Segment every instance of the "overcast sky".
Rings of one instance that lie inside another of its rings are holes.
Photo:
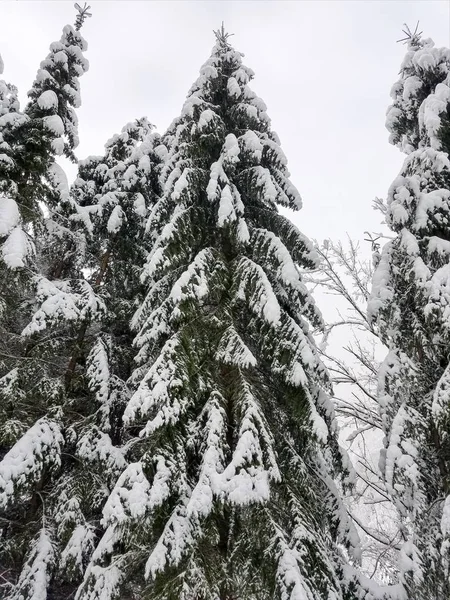
[[[294,219],[304,233],[317,239],[345,237],[346,233],[362,239],[364,230],[379,230],[380,215],[372,210],[371,201],[376,196],[384,196],[402,161],[400,152],[389,145],[384,124],[390,89],[396,78],[406,48],[398,43],[404,21],[413,26],[419,20],[421,29],[439,45],[450,45],[449,1],[290,1],[205,1],[201,2],[168,0],[164,2],[91,2],[93,17],[86,22],[82,32],[89,45],[86,55],[90,62],[90,70],[81,78],[82,106],[78,111],[81,142],[77,152],[80,158],[101,153],[105,141],[128,121],[144,115],[162,132],[179,113],[185,96],[201,65],[208,57],[214,41],[212,30],[218,28],[223,20],[227,30],[235,34],[231,41],[245,56],[244,61],[256,74],[252,87],[266,102],[273,126],[280,136],[294,182],[304,198],[304,208]],[[51,42],[59,38],[63,25],[74,20],[73,2],[4,2],[0,4],[0,51],[5,63],[4,78],[18,86],[23,99]]]

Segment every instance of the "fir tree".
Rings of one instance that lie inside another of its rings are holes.
[[[145,217],[159,195],[159,172],[166,150],[161,144],[159,135],[151,131],[153,127],[144,117],[126,125],[120,134],[114,136],[105,144],[105,157],[92,157],[80,162],[79,175],[75,181],[72,192],[77,204],[89,219],[88,234],[84,265],[91,273],[90,280],[97,290],[107,309],[102,319],[91,325],[88,319],[81,324],[66,374],[68,384],[76,372],[77,363],[87,362],[87,373],[90,389],[97,394],[115,397],[114,385],[119,396],[124,394],[127,389],[126,382],[131,374],[133,363],[132,334],[130,328],[130,320],[143,293],[139,278],[149,247],[149,241],[145,233]],[[103,410],[107,411],[107,396],[103,400]],[[107,430],[111,429],[111,424],[105,421],[103,427]],[[83,344],[86,348],[82,357]]]
[[[429,116],[424,102],[430,95],[435,93],[437,86],[446,80],[448,73],[448,65],[450,61],[450,50],[444,47],[436,48],[434,42],[429,38],[422,38],[417,25],[413,33],[406,25],[404,32],[406,36],[405,40],[408,49],[400,69],[400,79],[392,86],[391,97],[394,103],[388,108],[386,123],[387,128],[390,133],[390,142],[406,153],[410,153],[423,144],[423,127],[431,133],[434,129],[435,115],[440,111],[436,105]],[[430,146],[434,147],[433,142],[434,135],[432,133]],[[437,97],[435,101],[446,99]]]
[[[409,599],[439,600],[450,596],[449,577],[450,520],[448,516],[450,503],[450,441],[448,435],[450,420],[449,372],[450,242],[449,230],[450,192],[449,132],[450,118],[450,51],[445,48],[437,49],[430,40],[422,40],[416,32],[408,38],[408,52],[402,67],[402,78],[393,88],[394,105],[388,111],[388,126],[392,141],[408,153],[400,174],[391,185],[387,200],[386,221],[395,237],[385,245],[375,273],[369,311],[372,318],[377,320],[383,341],[390,349],[380,371],[378,399],[386,438],[381,464],[387,488],[402,517],[404,541],[400,563],[401,578]]]
[[[321,316],[302,280],[302,270],[316,266],[316,256],[311,244],[277,208],[282,205],[297,211],[301,206],[300,196],[289,179],[286,160],[266,112],[266,105],[247,86],[253,75],[221,30],[212,54],[190,92],[182,110],[164,138],[170,152],[162,174],[163,194],[152,210],[146,228],[156,237],[141,277],[149,291],[133,318],[138,365],[131,379],[135,390],[124,411],[124,424],[129,438],[123,448],[128,463],[104,506],[102,524],[106,530],[96,548],[76,597],[80,600],[102,600],[127,597],[205,600],[240,598],[319,599],[364,597],[349,576],[343,548],[356,552],[357,538],[333,479],[340,474],[345,479],[346,467],[336,441],[336,428],[327,373],[318,356],[309,325],[321,326]]]
[[[2,245],[2,268],[7,289],[16,289],[16,293],[5,293],[5,301],[16,313],[15,317],[18,327],[23,327],[22,319],[17,317],[17,307],[21,306],[27,294],[31,295],[33,291],[24,289],[31,284],[29,268],[36,273],[48,274],[39,257],[45,255],[49,231],[58,229],[60,234],[65,231],[63,217],[61,209],[67,199],[67,183],[61,169],[55,162],[55,157],[63,152],[74,160],[73,151],[78,142],[75,109],[80,103],[78,78],[87,70],[88,65],[81,52],[88,46],[80,34],[69,25],[64,28],[61,40],[52,44],[48,57],[42,63],[30,93],[30,100],[24,112],[20,113],[16,88],[2,82],[0,88],[1,113],[0,118],[0,140],[1,148],[0,173],[1,209],[4,223],[0,232],[0,241]],[[10,333],[15,336],[19,329]]]
[[[73,108],[79,105],[79,76],[86,70],[87,64],[81,53],[86,44],[81,35],[70,26],[66,26],[60,42],[52,44],[50,55],[43,61],[30,94],[31,100],[22,114],[19,109],[15,87],[1,83],[2,114],[0,124],[1,147],[3,151],[0,171],[2,195],[0,205],[4,219],[0,233],[3,259],[0,264],[3,285],[0,323],[5,352],[0,358],[0,378],[5,376],[7,382],[16,381],[15,393],[22,398],[18,387],[22,371],[35,374],[29,378],[29,391],[36,385],[36,373],[42,367],[45,354],[40,346],[33,357],[32,346],[22,339],[21,333],[33,313],[33,304],[40,301],[43,295],[54,295],[57,288],[50,280],[52,276],[51,254],[58,242],[60,248],[69,244],[80,245],[79,236],[67,228],[67,207],[70,203],[67,180],[63,171],[54,161],[58,152],[55,129],[49,126],[58,122],[60,134],[68,137],[67,148],[72,150],[76,143],[75,129],[76,117]],[[18,403],[7,395],[2,405],[3,417],[0,427],[0,440],[9,435],[8,415],[15,404],[16,417],[20,412]],[[30,404],[24,406],[25,423],[31,424],[40,410],[38,399],[34,396]]]
[[[54,532],[45,521],[44,509],[47,483],[60,468],[64,442],[61,402],[65,391],[60,379],[62,357],[57,353],[67,342],[64,330],[31,339],[24,335],[26,325],[40,303],[40,319],[34,320],[32,331],[42,331],[51,319],[59,322],[69,314],[69,318],[94,301],[86,286],[73,295],[68,278],[80,272],[78,262],[65,273],[66,281],[52,280],[50,265],[58,254],[57,239],[60,251],[69,242],[80,241],[79,233],[69,229],[65,211],[70,203],[66,176],[54,160],[61,150],[60,137],[68,136],[65,146],[69,155],[77,143],[75,107],[79,105],[78,78],[88,67],[81,51],[87,46],[80,34],[67,25],[60,42],[51,45],[51,53],[42,64],[30,95],[31,99],[24,112],[20,113],[13,86],[1,86],[2,111],[0,133],[4,160],[0,169],[2,195],[0,205],[9,225],[2,233],[2,313],[0,317],[2,343],[0,361],[0,463],[1,558],[3,581],[14,581],[22,556],[26,553],[26,562],[15,588],[9,594],[11,598],[43,598],[42,585],[50,577],[54,551],[49,545]]]
[[[24,548],[31,545],[16,584],[10,593],[11,598],[45,598],[46,592],[70,591],[80,580],[86,562],[92,552],[102,506],[120,473],[127,465],[123,452],[117,445],[121,440],[119,424],[129,394],[126,381],[130,375],[132,352],[129,324],[140,285],[137,276],[144,262],[145,214],[154,202],[158,184],[158,165],[166,152],[145,118],[125,127],[122,133],[108,142],[105,157],[90,158],[80,164],[80,173],[70,193],[65,185],[60,186],[66,208],[66,234],[61,235],[59,226],[49,230],[48,263],[53,264],[50,277],[38,276],[38,303],[33,317],[22,333],[29,341],[31,348],[47,352],[53,364],[40,373],[40,385],[47,381],[39,408],[45,414],[17,442],[0,464],[1,505],[8,510],[18,511],[27,522],[23,529],[7,526],[5,552],[14,566],[24,554]],[[37,591],[29,582],[36,580],[35,571],[39,571],[40,587]],[[26,466],[11,467],[22,450],[21,460]],[[19,499],[25,506],[16,508]]]

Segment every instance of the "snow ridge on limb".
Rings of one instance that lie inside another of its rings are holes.
[[[216,355],[218,362],[238,366],[244,369],[252,366],[256,366],[257,362],[255,358],[238,333],[231,324],[225,331],[221,338]]]
[[[176,334],[167,341],[159,356],[143,380],[127,406],[124,415],[125,425],[135,422],[138,417],[150,417],[140,435],[149,435],[164,425],[176,423],[179,417],[187,408],[189,404],[189,396],[186,392],[187,374],[185,358],[182,353],[182,349],[179,336]]]
[[[45,528],[42,528],[38,537],[33,543],[25,564],[17,583],[8,597],[11,600],[22,600],[45,599],[47,596],[47,590],[55,564],[54,548],[50,537]]]
[[[94,526],[90,524],[83,523],[76,526],[73,531],[69,540],[61,553],[59,564],[59,570],[69,581],[73,581],[82,577],[86,565],[95,548],[96,536]]]
[[[59,424],[55,421],[43,417],[31,427],[3,458],[0,464],[0,506],[4,508],[17,499],[18,494],[29,489],[41,476],[45,467],[52,469],[59,466],[61,451],[64,442]]]
[[[102,315],[105,310],[104,302],[93,290],[87,281],[78,282],[78,290],[71,289],[70,283],[66,281],[51,281],[44,277],[36,276],[37,300],[41,302],[40,306],[33,316],[31,321],[21,333],[25,336],[30,336],[61,322],[73,321],[80,322],[89,315],[93,317]]]

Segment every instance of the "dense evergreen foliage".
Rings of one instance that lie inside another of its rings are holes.
[[[409,34],[407,54],[401,68],[401,77],[392,90],[394,104],[389,108],[387,124],[393,142],[408,154],[401,172],[394,181],[388,193],[386,220],[395,237],[384,247],[374,278],[369,312],[377,320],[383,340],[390,349],[380,371],[378,398],[386,436],[386,446],[381,463],[387,488],[403,519],[404,539],[400,568],[408,599],[437,600],[449,597],[450,476],[450,450],[448,433],[450,424],[449,370],[450,244],[449,226],[450,208],[450,164],[449,160],[450,90],[449,84],[450,52],[447,48],[436,48],[431,40],[425,40],[416,34]]]
[[[385,442],[381,465],[386,490],[399,512],[403,538],[399,583],[381,587],[358,572],[359,538],[343,496],[352,489],[353,473],[347,454],[340,448],[330,378],[312,334],[325,326],[303,275],[320,266],[314,246],[285,215],[301,208],[301,197],[290,179],[286,160],[263,103],[248,86],[254,75],[231,45],[223,28],[216,32],[216,44],[177,117],[161,137],[145,117],[132,121],[106,143],[104,154],[77,161],[77,109],[81,103],[79,77],[88,70],[87,45],[80,33],[89,6],[79,10],[75,27],[66,26],[39,69],[24,110],[20,109],[16,87],[0,80],[0,544],[0,596],[12,600],[132,600],[442,600],[449,597],[450,501],[450,351],[450,237],[448,233],[450,200],[450,52],[409,31],[407,53],[388,113],[389,140],[407,154],[402,171],[389,190],[385,219],[394,236],[378,257],[368,315],[390,351],[379,372],[378,400]],[[78,164],[77,176],[71,186],[57,159],[61,155]]]
[[[1,204],[7,225],[12,219],[34,252],[24,260],[13,262],[4,249],[2,268],[10,288],[4,289],[2,320],[4,330],[0,385],[2,461],[0,465],[0,495],[2,538],[0,562],[13,586],[7,597],[37,599],[73,588],[92,549],[102,504],[115,482],[114,468],[126,465],[114,443],[118,441],[118,424],[128,393],[126,381],[131,373],[132,350],[129,323],[139,295],[138,277],[145,258],[144,246],[145,216],[157,193],[159,165],[165,153],[146,119],[128,125],[107,144],[105,156],[84,161],[72,190],[54,157],[64,151],[71,159],[77,142],[75,107],[80,105],[78,77],[88,66],[80,51],[87,46],[79,32],[67,25],[60,43],[52,44],[50,56],[41,64],[24,116],[19,113],[13,87],[2,84],[2,113],[13,115],[5,123],[4,147],[11,157]],[[6,240],[2,248],[11,247],[11,229],[5,230]],[[15,240],[16,257],[20,248]]]

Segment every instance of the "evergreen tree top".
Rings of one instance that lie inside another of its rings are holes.
[[[420,130],[423,126],[431,132],[431,138],[436,127],[436,119],[445,98],[437,98],[433,105],[423,103],[434,93],[440,95],[443,91],[438,87],[445,82],[450,70],[450,49],[443,47],[438,49],[430,38],[422,38],[422,32],[418,32],[418,24],[413,32],[405,25],[404,33],[406,37],[398,41],[407,44],[407,52],[402,62],[398,81],[394,83],[391,91],[392,105],[388,107],[386,118],[386,127],[390,133],[389,141],[408,155],[424,145],[424,136]]]
[[[406,37],[397,41],[408,45],[408,49],[418,49],[420,46],[422,41],[421,39],[422,31],[418,32],[419,22],[418,21],[413,33],[405,22],[404,27],[405,29],[402,30]]]
[[[92,16],[92,14],[88,12],[91,7],[87,5],[87,3],[84,4],[84,7],[82,7],[77,3],[75,3],[74,6],[78,12],[77,17],[76,15],[75,27],[76,31],[79,31],[87,18]]]
[[[221,27],[221,28],[217,30],[213,30],[216,37],[218,45],[222,47],[226,47],[229,48],[231,47],[228,41],[228,38],[234,35],[229,33],[225,31],[224,25],[223,21]]]
[[[401,171],[389,189],[386,206],[386,223],[394,235],[384,246],[374,276],[368,308],[370,317],[376,320],[380,335],[389,351],[378,372],[378,400],[385,437],[380,466],[388,494],[399,511],[404,536],[399,563],[400,580],[408,598],[449,598],[447,501],[448,493],[448,457],[447,450],[450,407],[449,399],[450,251],[448,228],[450,209],[449,117],[450,113],[450,49],[436,48],[432,40],[422,38],[417,25],[414,31],[405,28],[407,52],[402,64],[399,79],[392,88],[393,103],[387,111],[387,128],[391,132],[390,141],[407,154]]]

